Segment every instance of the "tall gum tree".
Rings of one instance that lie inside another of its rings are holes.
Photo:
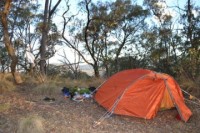
[[[40,71],[43,76],[45,76],[46,62],[46,49],[48,41],[48,35],[50,27],[50,22],[51,24],[52,17],[56,10],[58,6],[62,0],[57,0],[56,4],[51,9],[52,4],[52,0],[47,0],[45,1],[44,16],[42,30],[42,36],[40,50],[40,57],[41,55],[40,64]]]
[[[10,56],[12,62],[11,63],[11,67],[10,65],[11,71],[11,72],[15,80],[15,82],[19,84],[22,83],[22,80],[20,76],[16,70],[17,62],[18,64],[18,59],[15,53],[15,50],[10,39],[9,33],[8,30],[8,23],[7,18],[10,11],[11,6],[12,2],[12,0],[5,0],[7,1],[3,1],[5,2],[3,10],[0,13],[2,26],[3,28],[3,38],[4,38],[3,40],[9,56]]]
[[[96,34],[96,30],[92,30],[93,28],[93,26],[92,25],[95,20],[95,18],[92,18],[92,14],[91,7],[93,3],[92,4],[91,0],[83,0],[80,4],[84,10],[86,14],[86,20],[85,18],[82,22],[81,20],[81,25],[85,25],[78,29],[81,32],[76,33],[75,38],[76,39],[80,40],[79,46],[77,48],[72,41],[68,38],[70,37],[66,37],[65,32],[65,30],[67,30],[68,23],[71,22],[76,15],[72,15],[72,16],[68,18],[67,15],[67,14],[69,10],[69,5],[67,9],[63,14],[64,24],[62,35],[66,45],[71,48],[75,50],[85,62],[93,68],[95,77],[99,77],[100,76],[99,69],[99,62],[100,48],[96,47],[98,43],[98,39],[96,38],[94,34]],[[86,53],[91,59],[92,60],[87,59]],[[77,24],[73,29],[79,27]],[[72,36],[72,34],[69,35]],[[75,20],[77,21],[76,18]]]
[[[116,71],[118,71],[118,59],[121,55],[124,48],[125,48],[128,44],[130,48],[131,41],[140,27],[143,27],[143,24],[148,12],[142,9],[143,8],[134,4],[129,0],[118,0],[115,2],[106,2],[108,3],[100,2],[94,3],[90,0],[83,0],[80,4],[83,10],[85,14],[85,19],[82,20],[83,24],[78,33],[77,36],[81,43],[80,42],[81,47],[78,50],[63,34],[63,37],[67,45],[76,50],[80,55],[85,62],[93,68],[95,77],[99,77],[99,68],[102,66],[106,68],[106,74],[108,77],[109,69],[108,71],[110,65],[114,65],[110,61],[111,59],[115,60],[114,66]],[[70,19],[66,19],[63,15],[64,21],[65,19],[64,26],[65,27],[68,22],[69,24]],[[115,38],[118,43],[111,43],[110,39]],[[90,57],[89,61],[86,57],[86,53]],[[84,52],[80,50],[83,48]]]

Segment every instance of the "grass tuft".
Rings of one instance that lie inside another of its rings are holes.
[[[6,103],[2,104],[0,104],[0,113],[3,112],[7,111],[10,107],[10,104]]]
[[[0,74],[0,94],[7,92],[9,92],[15,90],[16,87],[15,86],[13,83],[14,82],[9,79],[11,79],[10,75],[11,76],[10,74]]]
[[[48,83],[44,83],[39,85],[34,88],[33,89],[33,93],[37,94],[38,95],[46,95],[51,96],[57,94],[58,94],[58,89],[60,92],[59,88],[60,89],[55,83],[56,82],[46,82]]]
[[[41,123],[43,123],[43,119],[41,117],[37,116],[34,116],[30,115],[32,116],[28,116],[24,118],[23,118],[19,121],[19,125],[18,128],[17,133],[45,133],[43,124]]]
[[[48,79],[44,82],[46,83],[37,83],[36,86],[31,89],[30,89],[34,94],[38,95],[42,95],[53,96],[57,94],[60,94],[63,87],[71,88],[73,89],[78,88],[82,88],[97,87],[105,80],[101,79],[97,79],[81,80],[73,80],[64,78],[60,78],[56,77],[54,78]],[[88,90],[84,90],[84,92],[86,91]]]

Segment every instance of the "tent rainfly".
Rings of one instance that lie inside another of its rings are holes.
[[[185,104],[183,95],[181,90],[179,86],[175,80],[170,76],[166,74],[162,73],[158,73],[150,70],[144,69],[132,69],[128,70],[125,70],[117,73],[112,76],[104,83],[99,87],[94,97],[97,102],[111,113],[123,115],[133,116],[146,119],[150,119],[154,118],[159,110],[174,108],[175,106],[180,116],[183,121],[187,122],[192,114],[190,110]]]

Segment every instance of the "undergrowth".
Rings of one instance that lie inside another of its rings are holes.
[[[50,96],[58,94],[60,94],[63,87],[66,87],[71,89],[82,88],[86,88],[84,89],[91,87],[97,87],[105,80],[101,79],[95,79],[91,80],[93,79],[87,80],[77,80],[65,79],[56,77],[55,79],[48,79],[43,83],[38,83],[37,86],[32,89],[34,94],[41,95],[46,95]]]
[[[179,83],[181,88],[185,90],[191,94],[197,97],[200,97],[200,76],[194,80],[194,79],[189,78],[186,76],[180,76],[178,80]]]
[[[10,74],[0,74],[0,94],[7,92],[9,92],[15,90],[16,87],[11,79],[12,79],[12,75]]]

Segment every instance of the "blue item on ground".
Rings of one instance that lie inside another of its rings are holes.
[[[69,97],[70,95],[70,93],[69,88],[65,87],[63,87],[62,91],[64,96],[65,96]]]

